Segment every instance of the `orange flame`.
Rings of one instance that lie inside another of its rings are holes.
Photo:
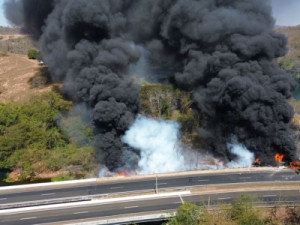
[[[254,162],[252,164],[253,167],[257,167],[260,166],[261,160],[260,162],[260,158],[256,158]]]
[[[123,170],[125,171],[119,172],[116,174],[119,178],[120,177],[129,176],[131,174],[129,170],[127,169]]]
[[[278,162],[282,163],[284,158],[284,155],[282,154],[277,153],[275,156],[275,160]]]
[[[119,173],[117,173],[117,177],[124,177],[125,175],[125,173],[121,172]]]
[[[290,162],[290,167],[297,170],[300,170],[300,162],[298,161],[294,162]]]

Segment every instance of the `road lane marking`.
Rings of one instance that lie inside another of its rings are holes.
[[[184,202],[180,194],[179,196],[182,204],[184,204]]]
[[[55,195],[57,193],[47,193],[45,194],[40,194],[43,196]]]
[[[90,212],[87,211],[83,211],[81,212],[77,212],[73,213],[74,215],[81,214],[85,214]]]
[[[127,206],[129,207],[124,207],[125,209],[138,208],[140,206]]]
[[[240,179],[251,179],[253,177],[240,177]]]
[[[221,198],[218,198],[218,200],[227,200],[232,198],[230,197],[225,197]]]
[[[23,218],[19,219],[22,221],[23,220],[28,220],[37,219],[37,217],[30,217],[26,218]]]
[[[166,185],[168,183],[158,183],[158,185]]]
[[[8,213],[13,214],[17,214],[30,211],[32,210],[45,211],[64,207],[73,208],[102,204],[112,204],[118,202],[132,202],[145,200],[156,199],[164,198],[168,198],[168,197],[177,199],[178,195],[187,196],[191,195],[191,191],[181,191],[179,192],[174,192],[159,194],[142,195],[138,196],[122,197],[117,198],[105,199],[90,201],[81,202],[65,203],[49,205],[45,205],[30,207],[19,208],[7,209],[0,210],[0,217],[1,219],[1,215],[5,215]]]
[[[277,195],[263,195],[263,197],[277,197]]]
[[[124,187],[112,187],[109,189],[122,189]]]
[[[0,198],[0,201],[7,200],[7,198]]]
[[[198,180],[198,182],[206,182],[210,180],[208,180]]]

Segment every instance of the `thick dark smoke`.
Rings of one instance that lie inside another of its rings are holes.
[[[182,89],[192,91],[194,98],[202,117],[200,134],[207,142],[208,147],[217,155],[228,159],[233,158],[225,146],[234,136],[265,163],[272,164],[275,153],[284,153],[286,162],[295,159],[295,145],[289,130],[289,123],[293,115],[293,110],[287,102],[295,85],[290,76],[276,66],[274,59],[286,54],[287,37],[273,31],[274,24],[269,1],[253,0],[91,0],[63,0],[59,1],[23,0],[23,14],[25,28],[40,39],[40,46],[44,60],[49,66],[54,80],[65,80],[65,90],[75,101],[87,103],[93,110],[93,120],[97,128],[97,153],[99,160],[112,169],[122,166],[122,152],[124,148],[120,138],[133,122],[139,110],[139,90],[128,75],[130,67],[138,62],[145,49],[150,53],[147,57],[148,61],[159,66],[168,66],[176,69],[175,80]],[[7,10],[8,19],[12,12]]]
[[[22,0],[24,1],[16,0],[11,0],[4,3],[5,12],[7,19],[13,23],[13,24],[19,26],[23,26],[24,32],[29,33],[36,39],[42,34],[42,27],[48,15],[53,9],[54,4],[54,0],[48,0],[44,1],[38,0]]]

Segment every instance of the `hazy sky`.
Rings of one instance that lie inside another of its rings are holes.
[[[292,26],[299,25],[300,23],[300,0],[271,0],[273,9],[273,13],[276,20],[276,24],[278,25],[287,26]],[[5,0],[0,0],[0,26],[7,26],[8,24],[3,14],[3,9],[2,5]],[[260,0],[263,1],[265,0]]]
[[[8,24],[8,23],[5,18],[2,5],[3,5],[4,0],[0,0],[0,26],[7,26]]]
[[[272,0],[273,14],[276,20],[276,24],[279,25],[288,26],[292,26],[299,25],[300,23],[300,0]]]

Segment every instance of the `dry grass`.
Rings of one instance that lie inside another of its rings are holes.
[[[33,45],[32,41],[28,35],[16,34],[12,35],[0,35],[0,51],[6,51],[11,53],[20,54],[26,55],[28,51],[29,50],[33,48],[34,48],[34,43]]]
[[[288,44],[289,50],[287,55],[278,59],[278,63],[281,68],[285,70],[286,70],[292,74],[293,78],[300,82],[300,30],[300,26],[296,26],[294,27],[287,27],[277,28],[276,31],[285,34],[288,38]]]
[[[300,26],[297,26],[293,27],[281,27],[276,29],[279,33],[283,33],[284,34],[288,37],[289,41],[288,43],[289,51],[286,57],[298,57],[300,52]]]
[[[22,102],[28,100],[31,95],[51,90],[51,86],[34,88],[29,84],[29,80],[32,79],[40,68],[36,60],[29,60],[26,56],[14,54],[9,53],[7,56],[0,56],[0,102],[5,103],[13,101],[14,102]]]
[[[10,35],[17,34],[21,34],[21,28],[19,27],[6,27],[0,26],[0,35]]]

